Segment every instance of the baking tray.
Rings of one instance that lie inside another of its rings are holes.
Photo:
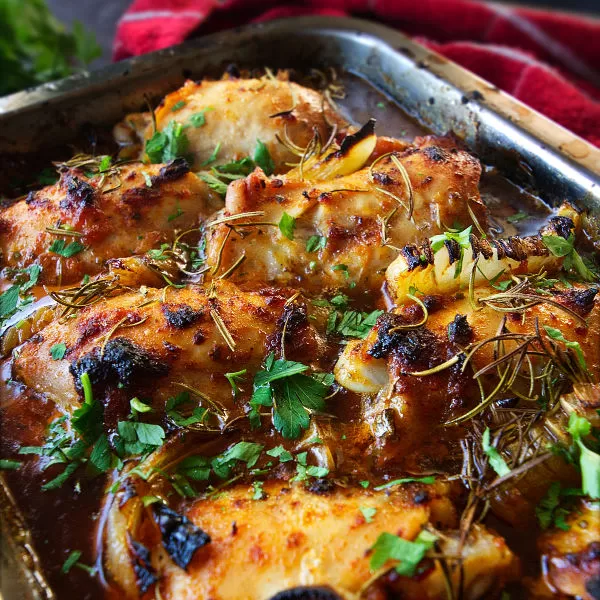
[[[207,75],[218,76],[227,64],[234,63],[243,68],[260,67],[306,69],[334,67],[362,78],[430,130],[442,134],[452,131],[486,163],[495,167],[506,177],[552,204],[568,200],[579,206],[597,210],[600,206],[600,150],[471,73],[395,31],[379,24],[357,19],[318,17],[301,17],[248,26],[208,36],[168,49],[125,61],[91,73],[84,73],[0,99],[0,154],[45,152],[79,138],[83,129],[108,126],[117,122],[128,112],[144,109],[144,95],[155,100],[180,86],[186,78],[199,79]],[[55,598],[45,578],[24,521],[0,474],[0,511],[4,552],[2,567],[5,575],[0,582],[6,600]]]

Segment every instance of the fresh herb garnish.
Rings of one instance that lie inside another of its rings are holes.
[[[567,240],[560,235],[543,235],[542,240],[544,244],[553,255],[559,257],[564,257],[563,267],[566,272],[574,271],[577,276],[584,281],[592,282],[598,280],[598,275],[591,269],[586,264],[575,248],[575,236],[572,232]]]
[[[85,249],[84,245],[77,241],[75,241],[68,243],[63,239],[59,239],[52,241],[48,249],[48,251],[59,255],[66,258],[70,258]]]
[[[185,133],[185,126],[172,119],[162,131],[156,131],[151,138],[147,140],[145,148],[146,153],[152,163],[164,163],[169,162],[178,158],[186,158],[189,145],[189,141]]]
[[[311,235],[306,242],[306,251],[310,253],[312,252],[316,252],[325,248],[327,243],[327,237],[318,235]]]
[[[53,360],[59,360],[63,359],[66,353],[67,348],[65,343],[57,343],[50,348],[50,354]]]
[[[276,458],[278,458],[281,463],[292,461],[293,457],[291,453],[286,450],[282,445],[273,448],[265,452],[267,455]]]
[[[556,481],[551,483],[546,494],[538,504],[535,509],[536,516],[541,528],[545,530],[552,526],[565,531],[571,529],[566,520],[573,508],[573,500],[583,495],[583,491],[575,489],[562,489],[560,482]]]
[[[582,475],[582,487],[583,493],[593,499],[600,499],[600,443],[598,443],[594,449],[590,448],[583,440],[592,433],[592,427],[590,421],[572,412],[569,419],[568,430],[579,450],[579,465]]]
[[[296,219],[284,211],[278,224],[280,230],[283,235],[290,240],[294,240],[294,231],[296,224]]]
[[[180,110],[184,107],[186,106],[186,102],[183,100],[181,100],[177,102],[171,107],[171,112],[176,112]]]
[[[426,554],[434,545],[437,539],[435,535],[426,530],[422,530],[414,541],[409,541],[392,534],[385,532],[380,535],[372,548],[373,552],[370,561],[370,569],[375,572],[382,567],[388,560],[401,561],[395,568],[397,573],[404,576],[412,577],[415,573],[419,564]]]
[[[329,474],[329,470],[327,468],[314,465],[307,465],[307,452],[302,452],[296,455],[296,474],[292,480],[293,481],[305,481],[310,477],[317,478],[321,478],[325,477]]]
[[[347,337],[352,337],[362,339],[366,338],[379,317],[385,311],[381,310],[375,310],[369,313],[347,310],[340,314],[335,311],[331,312],[327,324],[327,334],[335,333]]]
[[[14,470],[18,469],[21,465],[22,464],[20,461],[8,459],[0,459],[0,470]]]
[[[169,215],[167,220],[169,221],[167,222],[171,222],[176,219],[185,214],[178,204],[177,204],[175,212]]]
[[[221,142],[218,142],[212,152],[208,159],[199,164],[202,166],[207,166],[215,162],[216,160],[221,147]]]
[[[577,361],[582,369],[587,372],[587,365],[582,348],[578,342],[568,341],[564,336],[560,330],[544,325],[544,328],[548,336],[552,339],[564,343],[566,347],[573,350],[577,358]]]
[[[517,223],[528,218],[529,218],[530,215],[522,211],[520,211],[506,218],[507,222],[512,223]]]
[[[251,496],[253,500],[261,500],[266,498],[266,494],[263,489],[264,482],[260,481],[252,481],[253,492]]]
[[[275,164],[271,156],[267,147],[264,143],[257,139],[257,144],[254,152],[253,159],[257,166],[261,168],[267,176],[272,175],[275,169]]]
[[[375,491],[379,491],[383,490],[399,485],[416,482],[416,483],[431,484],[435,483],[435,476],[424,476],[426,477],[416,478],[410,477],[406,478],[396,479],[381,485],[374,488]],[[366,482],[367,484],[370,482]]]
[[[376,513],[377,513],[377,509],[373,507],[359,507],[359,509],[363,516],[367,524],[373,522],[373,519]]]
[[[206,122],[206,113],[210,111],[214,110],[214,107],[210,106],[206,108],[199,111],[195,113],[190,116],[189,121],[192,126],[196,128],[204,126]]]
[[[485,454],[487,455],[489,464],[500,477],[502,477],[510,473],[510,469],[498,451],[496,447],[491,444],[490,437],[491,435],[489,427],[485,429],[482,438],[482,448]]]
[[[265,368],[257,373],[254,379],[254,391],[250,402],[251,410],[249,416],[253,427],[258,427],[260,423],[259,408],[263,406],[272,408],[273,426],[286,438],[294,439],[298,437],[303,429],[307,428],[310,422],[310,411],[322,411],[325,407],[324,399],[334,380],[333,375],[326,374],[318,380],[314,374],[311,376],[304,374],[310,367],[301,363],[281,359],[275,360],[274,351],[265,359]]]
[[[462,270],[465,249],[469,249],[471,245],[470,238],[472,226],[470,226],[461,231],[455,230],[450,230],[442,234],[436,235],[430,238],[430,244],[431,248],[434,253],[438,252],[441,248],[445,246],[446,242],[455,242],[458,244],[460,253],[459,258],[456,263],[454,278],[458,278]]]
[[[196,175],[203,181],[212,189],[216,192],[223,197],[225,197],[227,190],[228,185],[216,177],[213,173],[205,172],[201,172]]]
[[[232,388],[234,396],[238,396],[240,389],[237,384],[238,382],[242,382],[245,380],[245,376],[247,372],[246,368],[236,372],[231,372],[223,374],[229,382]]]

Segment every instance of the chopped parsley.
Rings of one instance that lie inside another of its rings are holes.
[[[254,152],[253,159],[257,166],[261,168],[267,176],[272,175],[275,169],[275,164],[271,156],[267,147],[264,143],[257,139],[257,144]]]
[[[266,498],[266,494],[263,489],[264,482],[260,481],[253,481],[252,484],[253,492],[251,498],[254,500],[261,500]]]
[[[352,337],[362,339],[366,338],[372,328],[375,324],[379,316],[385,312],[382,310],[375,310],[369,313],[347,310],[340,314],[336,311],[331,312],[327,324],[327,334],[335,333],[347,337]]]
[[[172,247],[168,244],[162,243],[160,249],[151,249],[147,251],[147,255],[154,260],[168,260],[170,256],[164,252]]]
[[[383,567],[388,560],[400,561],[400,564],[396,565],[395,569],[397,573],[404,576],[411,577],[416,573],[419,564],[426,554],[434,545],[438,537],[426,530],[422,530],[414,541],[409,541],[392,534],[385,532],[380,535],[372,548],[373,552],[370,561],[370,567],[371,571],[376,571]]]
[[[177,205],[176,208],[175,212],[169,215],[167,220],[169,221],[167,222],[171,222],[176,219],[185,214],[183,210],[181,209],[179,205]]]
[[[63,359],[66,353],[67,348],[65,343],[57,343],[50,348],[50,354],[53,360],[59,360]]]
[[[507,222],[514,224],[526,219],[530,217],[528,214],[522,211],[520,211],[506,218]]]
[[[166,416],[178,427],[185,428],[195,424],[203,422],[208,417],[208,411],[205,407],[195,406],[192,408],[192,412],[184,415],[180,412],[179,407],[186,405],[194,404],[190,396],[189,392],[183,392],[174,397],[168,398],[166,405]]]
[[[539,502],[535,509],[535,513],[541,528],[545,530],[552,526],[567,532],[571,528],[566,521],[566,519],[573,509],[572,503],[574,499],[583,495],[582,490],[572,489],[562,489],[560,482],[556,481],[551,483],[545,496]]]
[[[213,173],[207,172],[202,172],[197,174],[200,179],[205,182],[208,186],[219,194],[223,197],[226,195],[228,185],[216,177]]]
[[[144,455],[150,453],[163,444],[165,437],[165,431],[160,425],[131,421],[119,421],[117,424],[117,429],[119,436],[115,441],[115,447],[120,456]]]
[[[266,451],[266,455],[276,458],[278,458],[281,463],[292,461],[293,457],[291,453],[286,450],[282,445],[278,445],[280,446],[275,447],[270,450]]]
[[[588,266],[584,260],[575,249],[575,236],[572,232],[567,240],[558,235],[543,235],[542,240],[544,244],[553,255],[559,257],[564,257],[563,269],[568,272],[571,271],[584,281],[597,281],[598,275]]]
[[[206,108],[199,111],[195,113],[190,116],[189,121],[192,126],[196,128],[204,126],[206,122],[206,113],[215,109],[210,106]]]
[[[26,268],[15,270],[13,279],[14,284],[4,292],[0,294],[0,325],[20,308],[32,303],[35,297],[23,294],[37,284],[42,269],[38,264],[33,264]]]
[[[104,173],[110,170],[112,166],[112,157],[108,155],[103,155],[98,165],[98,172],[100,173]]]
[[[317,252],[325,248],[327,243],[327,237],[318,235],[311,235],[306,242],[306,251],[310,253],[313,252]]]
[[[86,247],[78,241],[75,241],[68,243],[63,239],[57,239],[52,242],[48,248],[49,252],[51,252],[66,258],[72,257],[82,251]]]
[[[290,240],[294,240],[294,231],[296,224],[296,219],[284,211],[278,224],[280,230],[283,235]]]
[[[464,256],[464,250],[471,247],[470,237],[472,229],[472,225],[461,231],[457,230],[450,230],[442,234],[436,235],[430,238],[430,245],[433,252],[436,253],[449,242],[455,242],[458,244],[460,253],[459,258],[456,263],[454,278],[458,278],[461,275]]]
[[[254,429],[260,425],[260,415],[259,411],[261,406],[271,407],[273,423],[277,431],[287,438],[294,439],[300,435],[301,431],[307,428],[310,422],[310,411],[322,411],[325,407],[325,397],[334,380],[333,375],[329,374],[318,374],[308,375],[304,373],[310,368],[301,363],[281,359],[275,360],[275,355],[273,351],[265,360],[265,367],[254,376],[254,390],[250,402],[251,409],[248,415]]]
[[[593,499],[600,499],[600,437],[597,430],[592,433],[592,427],[590,421],[583,417],[579,416],[574,412],[570,416],[568,426],[568,431],[579,451],[579,465],[582,475],[582,489],[583,493]],[[582,440],[590,435],[594,433],[597,440],[593,449]]]
[[[548,336],[552,339],[564,343],[567,348],[572,349],[575,353],[579,366],[585,371],[587,371],[587,365],[582,348],[578,342],[568,341],[564,336],[560,330],[544,325],[544,328]]]
[[[425,477],[417,478],[410,477],[406,478],[396,479],[381,485],[374,488],[375,491],[379,491],[383,490],[399,485],[416,482],[416,483],[431,484],[435,483],[435,476],[426,476]],[[367,480],[367,487],[369,483]]]
[[[296,457],[296,474],[292,481],[305,481],[310,477],[317,478],[321,478],[325,477],[329,474],[329,470],[327,468],[314,465],[307,465],[307,452],[301,452]]]
[[[185,133],[185,126],[172,119],[162,131],[156,131],[151,138],[147,140],[145,150],[148,157],[152,163],[165,163],[173,160],[177,158],[186,158],[189,145],[189,141]]]
[[[181,100],[177,102],[171,107],[171,112],[176,112],[180,110],[186,106],[186,102],[183,100]]]
[[[0,470],[14,470],[18,469],[21,465],[22,464],[20,461],[8,459],[0,459]]]
[[[64,562],[61,568],[61,573],[66,574],[74,567],[76,567],[87,572],[91,576],[95,576],[96,572],[96,569],[80,562],[79,562],[82,552],[78,550],[74,550],[69,554],[67,558]]]
[[[221,142],[218,142],[212,152],[208,159],[199,164],[202,166],[207,166],[213,163],[217,160],[217,157],[221,147]]]
[[[373,519],[376,513],[377,513],[377,509],[373,507],[359,507],[359,509],[363,516],[367,524],[373,522]]]
[[[247,372],[247,369],[243,369],[236,372],[229,372],[224,374],[225,378],[229,381],[230,385],[231,385],[234,396],[238,396],[240,389],[237,384],[238,382],[242,382],[245,380],[245,376]]]
[[[488,461],[490,465],[499,476],[502,477],[510,473],[510,469],[498,451],[496,447],[491,444],[490,437],[490,430],[488,426],[484,431],[482,439],[482,447],[484,452],[488,458]]]

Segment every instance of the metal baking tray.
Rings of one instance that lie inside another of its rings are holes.
[[[208,36],[168,49],[125,61],[91,73],[84,73],[0,99],[0,155],[47,152],[81,137],[82,129],[109,126],[117,122],[127,113],[145,108],[144,96],[156,100],[181,85],[185,80],[220,75],[227,64],[234,63],[243,69],[260,67],[306,69],[332,67],[361,78],[432,132],[442,134],[452,131],[487,164],[495,167],[510,180],[552,204],[567,200],[591,209],[600,209],[600,150],[476,76],[396,31],[368,21],[345,18],[301,17],[248,26]],[[42,570],[24,519],[0,474],[0,523],[4,550],[0,568],[4,575],[0,582],[6,600],[56,598]],[[385,122],[384,112],[379,119]]]

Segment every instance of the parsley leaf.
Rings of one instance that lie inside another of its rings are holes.
[[[543,243],[554,256],[566,258],[563,264],[564,271],[574,271],[583,281],[596,281],[598,278],[597,274],[588,267],[575,248],[575,236],[572,232],[567,240],[560,235],[543,235],[542,238]]]
[[[273,448],[265,452],[267,455],[276,458],[278,458],[281,463],[292,461],[293,457],[291,453],[286,450],[282,445]]]
[[[196,175],[203,181],[212,189],[216,192],[223,197],[225,197],[227,190],[228,185],[217,178],[214,174],[207,172],[201,172]]]
[[[335,319],[330,317],[327,328],[327,333],[335,333],[347,337],[353,337],[361,339],[366,338],[372,328],[375,324],[377,319],[385,311],[381,310],[377,310],[367,313],[349,310],[342,313],[341,319],[338,323],[338,316],[334,312]]]
[[[185,126],[172,119],[162,131],[156,131],[151,138],[147,140],[145,148],[146,153],[152,163],[164,163],[169,162],[177,158],[186,158],[189,145],[189,141],[184,131]]]
[[[120,456],[141,455],[146,454],[151,452],[162,445],[164,441],[165,435],[164,429],[158,425],[139,422],[125,421],[119,421],[117,425],[117,430],[119,434],[119,438],[115,441],[115,446]]]
[[[572,349],[575,353],[578,362],[581,368],[585,371],[587,371],[587,366],[582,348],[578,342],[568,341],[564,336],[560,330],[544,325],[544,329],[550,338],[560,342],[564,343],[566,347]]]
[[[487,455],[489,464],[500,477],[502,477],[510,473],[510,469],[496,448],[490,443],[490,430],[488,426],[484,431],[482,439],[482,447],[485,454]]]
[[[84,250],[85,246],[78,241],[74,241],[67,244],[64,239],[57,239],[52,242],[49,247],[48,251],[54,253],[66,258],[69,258],[75,255]]]
[[[506,218],[507,222],[511,223],[513,224],[529,218],[528,214],[522,211],[520,211]]]
[[[14,470],[18,469],[21,465],[22,464],[20,461],[8,459],[0,459],[0,470]]]
[[[419,564],[424,557],[427,551],[433,547],[437,537],[426,530],[422,530],[414,541],[409,541],[392,534],[385,532],[380,535],[372,548],[373,552],[370,561],[370,567],[371,571],[376,571],[382,567],[389,560],[395,560],[402,562],[395,567],[396,572],[404,576],[411,577],[414,575]]]
[[[275,164],[271,156],[267,147],[264,143],[257,139],[257,144],[254,152],[253,159],[257,166],[261,168],[267,176],[272,175],[275,169]]]
[[[310,253],[313,252],[317,252],[325,248],[327,243],[327,237],[318,235],[313,235],[308,238],[306,242],[306,251]]]
[[[237,384],[237,382],[246,380],[244,376],[247,372],[246,368],[236,372],[231,372],[223,374],[229,382],[231,386],[233,391],[234,397],[238,395],[240,391],[240,389]]]
[[[73,566],[77,563],[83,552],[76,550],[70,553],[67,558],[64,562],[61,568],[61,573],[66,574],[70,571]]]
[[[397,485],[401,485],[406,483],[410,483],[414,482],[426,484],[432,484],[436,481],[434,476],[426,476],[419,478],[414,478],[410,477],[406,478],[396,479],[381,485],[374,488],[375,491],[379,491],[384,490]],[[367,484],[370,482],[366,482]]]
[[[212,152],[208,159],[199,164],[202,166],[207,166],[211,164],[216,161],[219,152],[221,147],[221,142],[218,142]]]
[[[265,498],[266,498],[266,494],[263,489],[264,482],[260,481],[254,481],[252,484],[253,490],[252,499],[255,500],[261,500]]]
[[[535,513],[541,528],[545,530],[552,526],[565,531],[569,531],[570,527],[566,521],[566,517],[572,512],[573,506],[561,506],[565,499],[569,502],[583,494],[582,490],[572,489],[561,489],[561,483],[556,481],[551,483],[546,494],[538,504],[535,509]]]
[[[183,100],[181,100],[177,102],[171,107],[171,112],[176,112],[180,110],[184,107],[186,106],[186,102]]]
[[[196,128],[204,126],[206,122],[206,113],[215,109],[213,108],[215,107],[209,106],[195,113],[190,116],[189,121],[192,126]]]
[[[373,518],[377,512],[377,509],[373,507],[359,507],[359,509],[363,516],[367,524],[373,522]]]
[[[456,263],[454,278],[458,278],[462,270],[464,255],[464,250],[471,248],[470,234],[471,236],[472,226],[470,226],[463,230],[464,231],[452,230],[448,231],[442,234],[436,235],[430,238],[430,245],[433,252],[435,253],[445,246],[447,242],[455,242],[458,244],[460,253],[458,261]]]
[[[296,219],[284,211],[278,224],[280,230],[283,235],[290,240],[294,240],[294,231],[296,224]]]
[[[574,411],[570,416],[568,426],[568,430],[579,449],[579,464],[582,475],[582,487],[583,493],[593,499],[600,499],[600,454],[592,450],[584,443],[583,438],[589,435],[592,431],[591,423],[586,418],[578,416]]]
[[[79,21],[74,21],[70,32],[53,16],[46,2],[24,2],[14,0],[0,2],[0,22],[2,26],[2,36],[0,56],[0,95],[12,93],[24,88],[62,78],[80,70],[102,54],[102,49],[96,42],[93,34],[85,29]]]
[[[326,405],[324,399],[333,381],[333,375],[327,374],[318,381],[316,375],[310,376],[303,374],[309,367],[301,363],[280,359],[275,361],[273,352],[265,360],[265,369],[258,372],[254,379],[254,391],[250,401],[251,411],[249,416],[254,427],[260,425],[260,417],[258,411],[259,406],[273,407],[273,426],[286,438],[294,439],[298,437],[303,429],[308,427],[310,420],[309,411],[322,411]]]
[[[65,355],[67,348],[64,343],[57,343],[50,348],[50,354],[53,360],[61,360]]]

